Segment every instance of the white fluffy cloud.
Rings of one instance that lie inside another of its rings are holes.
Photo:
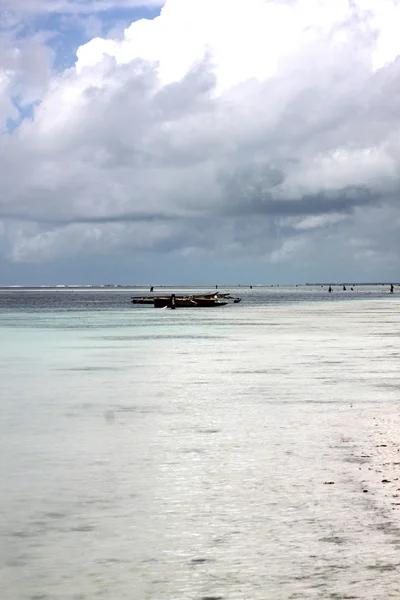
[[[10,261],[45,261],[78,253],[170,252],[174,249],[184,254],[206,247],[209,252],[258,256],[269,262],[308,260],[315,265],[340,245],[337,260],[344,264],[373,256],[383,264],[399,258],[400,118],[400,6],[392,0],[167,0],[159,18],[134,22],[119,39],[96,38],[77,49],[76,65],[49,78],[40,53],[32,56],[21,72],[21,59],[0,63],[0,116],[9,117],[17,110],[12,100],[17,80],[19,96],[38,101],[33,114],[0,140],[0,215],[3,219]],[[379,221],[383,232],[373,225]]]

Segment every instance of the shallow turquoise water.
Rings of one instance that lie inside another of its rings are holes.
[[[224,598],[265,600],[399,597],[398,548],[400,541],[397,512],[387,508],[371,481],[369,495],[363,493],[370,463],[359,458],[373,438],[376,419],[396,423],[400,395],[399,358],[400,317],[398,297],[368,289],[348,302],[338,294],[332,299],[318,291],[294,289],[285,291],[245,291],[243,303],[214,310],[206,309],[166,311],[128,306],[126,291],[108,297],[104,291],[74,292],[74,298],[35,291],[34,302],[3,302],[0,315],[1,441],[1,597],[6,600],[115,598],[139,600]]]

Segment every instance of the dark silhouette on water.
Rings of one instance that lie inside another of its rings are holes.
[[[390,286],[390,293],[393,293],[394,291],[394,287],[392,283]]]
[[[329,286],[328,291],[330,294],[332,291],[332,290],[331,286]]]

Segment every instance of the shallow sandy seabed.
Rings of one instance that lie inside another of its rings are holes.
[[[9,313],[1,319],[0,373],[3,417],[0,421],[2,508],[0,515],[0,600],[98,600],[383,600],[400,597],[400,451],[399,301],[382,299],[247,307],[244,302],[223,312],[132,310],[64,312]]]

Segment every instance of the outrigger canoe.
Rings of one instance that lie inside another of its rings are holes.
[[[191,295],[185,295],[177,296],[173,294],[170,296],[133,296],[130,301],[134,304],[152,305],[156,308],[177,307],[177,308],[186,307],[192,308],[197,307],[218,307],[223,306],[229,303],[228,301],[232,299],[234,303],[240,302],[241,298],[234,298],[228,293],[224,293],[220,294],[216,293],[211,294]]]

